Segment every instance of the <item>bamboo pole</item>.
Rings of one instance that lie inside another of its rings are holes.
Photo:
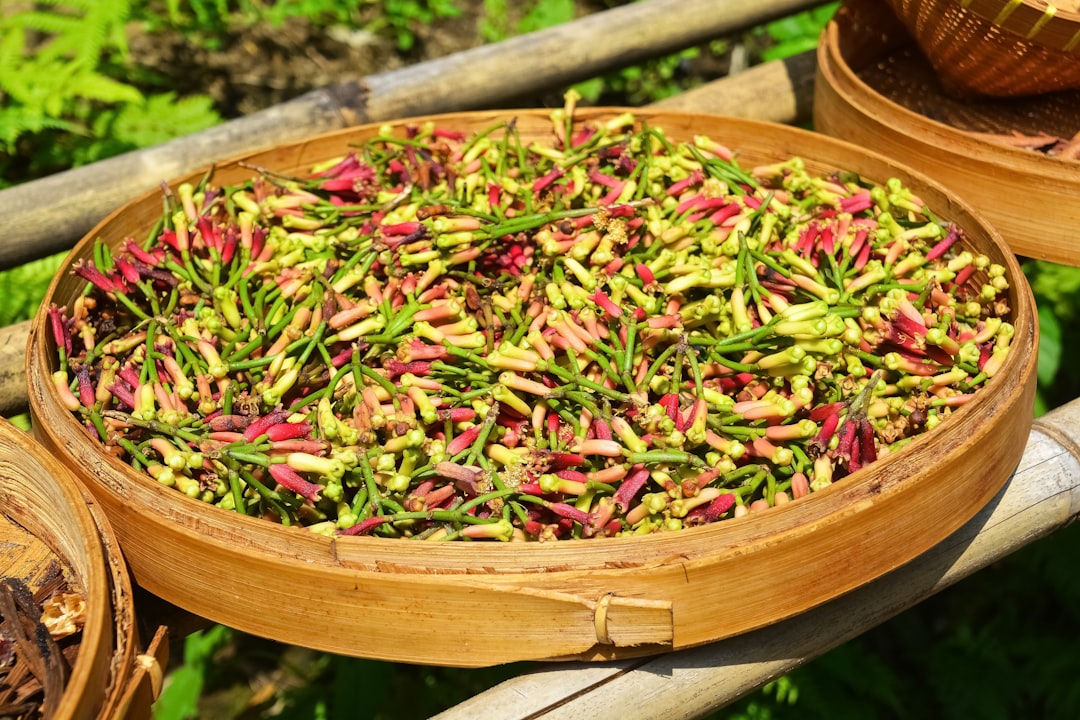
[[[656,105],[660,107],[694,110],[792,124],[807,120],[813,93],[813,80],[816,63],[812,52],[782,61],[775,61],[756,66],[736,75],[718,80]],[[24,351],[30,323],[26,321],[0,330],[0,415],[10,415],[24,410],[27,402],[23,365]]]
[[[31,321],[27,320],[11,326],[0,328],[0,416],[10,416],[26,410],[28,400],[24,362],[26,347]]]
[[[421,63],[316,90],[285,103],[161,145],[132,152],[0,191],[5,230],[0,246],[0,270],[67,249],[113,208],[170,178],[210,165],[216,160],[349,125],[438,112],[502,106],[510,99],[596,76],[610,70],[675,51],[822,4],[822,0],[650,0],[603,11],[563,25]]]
[[[1080,514],[1080,402],[1079,398],[1037,420],[1016,471],[996,498],[959,530],[916,560],[865,586],[805,614],[761,630],[705,646],[649,658],[596,664],[572,663],[543,666],[505,682],[436,716],[436,720],[462,720],[483,716],[486,709],[497,707],[503,720],[568,720],[585,717],[595,720],[621,720],[626,717],[699,718],[742,697],[769,682],[870,629],[945,588],[1023,547],[1064,527]]]
[[[754,66],[734,76],[724,78],[684,92],[653,104],[653,107],[741,117],[786,124],[801,124],[811,121],[816,65],[816,52],[808,51],[787,59]]]

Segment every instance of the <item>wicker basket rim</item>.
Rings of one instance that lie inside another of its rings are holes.
[[[1080,52],[1080,10],[1075,11],[1059,7],[1053,0],[949,0],[957,3],[962,8],[994,26],[1026,40],[1036,42],[1048,48],[1069,52]]]

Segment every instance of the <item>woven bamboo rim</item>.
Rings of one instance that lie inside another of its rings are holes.
[[[1036,41],[1045,48],[1069,52],[1080,52],[1080,12],[1058,3],[1041,0],[956,0],[963,9],[1002,29],[1027,40]]]
[[[960,92],[1000,96],[1030,95],[1080,87],[1080,14],[1043,0],[887,0],[890,6],[917,41],[922,50],[946,82]]]
[[[932,181],[875,153],[814,133],[780,125],[686,112],[634,110],[638,118],[678,139],[701,133],[730,142],[748,167],[799,154],[816,173],[843,167],[877,180],[898,177],[935,208],[968,231],[971,247],[1007,267],[1016,334],[1001,378],[950,417],[949,423],[827,489],[767,512],[709,526],[644,536],[520,544],[444,543],[431,545],[372,537],[327,537],[224,511],[165,488],[101,450],[60,402],[50,378],[55,361],[45,312],[38,315],[31,330],[27,360],[30,403],[38,436],[82,478],[109,515],[136,580],[143,588],[190,612],[253,634],[335,653],[403,662],[474,667],[524,660],[559,659],[602,660],[653,654],[733,636],[809,610],[908,561],[954,531],[994,497],[1019,461],[1032,420],[1037,334],[1033,301],[1017,262],[994,229],[969,206]],[[160,191],[152,191],[104,219],[73,251],[52,283],[43,306],[67,303],[83,285],[66,272],[100,238],[115,245],[160,214]],[[295,173],[340,154],[343,144],[379,131],[371,124],[280,146],[244,157],[244,164]],[[464,131],[481,130],[510,113],[478,112],[402,120],[402,124],[434,123]],[[551,131],[547,111],[513,112],[524,138]],[[215,178],[223,182],[251,174],[234,159],[217,165]],[[601,108],[578,112],[583,119],[604,120],[626,109]],[[199,180],[203,171],[173,182]]]

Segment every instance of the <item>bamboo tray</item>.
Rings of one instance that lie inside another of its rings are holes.
[[[0,570],[2,576],[22,579],[34,591],[51,573],[63,572],[70,587],[85,597],[85,622],[81,631],[79,652],[71,668],[63,694],[53,706],[53,718],[94,718],[149,717],[151,696],[135,694],[138,661],[136,653],[138,644],[131,585],[116,540],[98,508],[88,505],[78,482],[61,461],[54,458],[30,436],[0,418]]]
[[[1080,247],[1074,230],[1080,223],[1080,160],[1061,159],[987,140],[972,133],[1047,133],[1068,138],[1080,132],[1080,89],[1018,99],[958,98],[949,92],[886,3],[848,0],[832,19],[819,44],[813,115],[816,130],[884,153],[941,182],[977,208],[1019,255],[1072,265],[1080,265]]]
[[[1020,458],[1032,420],[1037,334],[1033,302],[1015,258],[986,221],[935,183],[876,154],[819,134],[779,125],[689,113],[636,110],[638,117],[678,140],[702,133],[738,149],[746,167],[800,155],[813,172],[849,169],[879,181],[899,176],[941,216],[963,226],[974,249],[1007,267],[1016,336],[1001,375],[934,432],[823,491],[766,512],[703,527],[645,536],[536,543],[411,543],[374,537],[327,537],[234,514],[187,498],[142,476],[100,449],[59,402],[50,379],[54,354],[44,312],[35,319],[28,343],[27,368],[33,423],[42,440],[77,473],[107,511],[137,584],[192,613],[258,635],[339,654],[415,663],[473,667],[523,660],[560,659],[596,660],[653,654],[730,637],[812,609],[909,561],[960,526],[996,495]],[[52,283],[42,307],[70,302],[83,284],[68,273],[73,263],[90,255],[93,238],[119,245],[130,232],[140,237],[160,213],[160,193],[155,190],[114,212],[77,245]],[[251,154],[244,163],[290,173],[340,155],[346,143],[376,134],[377,126],[362,126]],[[479,112],[415,119],[465,131],[483,129],[508,114]],[[550,132],[547,111],[515,112],[523,139]],[[235,160],[218,165],[214,182],[235,182],[251,173]],[[619,108],[578,111],[584,119],[604,119],[621,112]]]

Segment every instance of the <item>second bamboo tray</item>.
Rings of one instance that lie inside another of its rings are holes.
[[[817,52],[818,66],[814,95],[814,126],[816,130],[882,152],[940,181],[979,210],[1018,255],[1076,266],[1080,264],[1080,247],[1075,230],[1080,224],[1080,160],[1059,158],[993,141],[984,134],[1054,135],[1068,139],[1080,133],[1080,89],[1025,98],[1005,99],[956,97],[947,90],[887,4],[871,0],[847,0],[824,31]]]
[[[936,430],[827,489],[781,507],[708,526],[647,536],[534,543],[413,543],[373,537],[327,537],[234,514],[188,498],[147,478],[101,450],[60,403],[49,376],[56,367],[44,311],[34,320],[26,360],[31,407],[38,434],[84,481],[110,516],[137,584],[188,611],[246,632],[334,653],[402,662],[473,667],[523,660],[560,659],[598,660],[650,654],[697,645],[743,633],[810,610],[911,560],[967,521],[999,491],[1020,459],[1032,421],[1037,333],[1032,299],[1018,264],[997,234],[977,213],[935,183],[876,154],[824,136],[785,126],[690,113],[635,110],[637,117],[680,141],[700,133],[738,149],[744,167],[801,156],[813,172],[849,169],[877,181],[900,177],[943,218],[962,225],[974,250],[1007,267],[1016,335],[1000,376]],[[225,184],[250,176],[250,165],[294,174],[342,153],[347,143],[376,134],[378,126],[362,126],[263,151],[218,165],[214,182]],[[127,204],[96,227],[68,256],[41,306],[69,304],[83,284],[68,273],[75,261],[90,256],[95,238],[118,246],[129,233],[142,237],[161,211],[159,190]],[[509,113],[476,112],[417,119],[468,132],[505,120]],[[551,127],[547,111],[514,112],[523,139],[546,136]],[[581,119],[606,119],[623,109],[579,111]],[[202,172],[175,181],[198,182]]]

